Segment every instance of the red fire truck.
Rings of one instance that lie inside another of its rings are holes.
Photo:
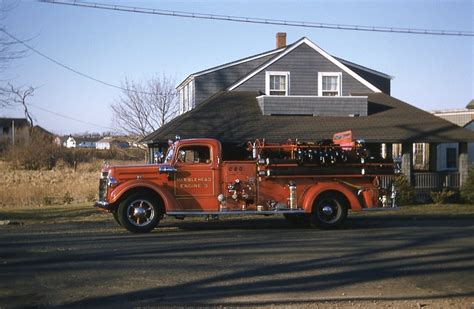
[[[340,226],[346,219],[348,210],[357,211],[368,209],[396,207],[394,187],[381,188],[379,177],[394,174],[395,168],[393,161],[371,158],[362,140],[353,141],[351,131],[334,134],[333,140],[314,142],[302,142],[294,139],[277,145],[258,140],[248,143],[249,160],[223,161],[221,144],[218,140],[203,138],[172,141],[162,163],[130,166],[106,166],[102,167],[99,189],[99,199],[94,206],[112,213],[118,223],[131,232],[150,232],[165,217],[183,218],[187,216],[206,216],[213,219],[223,215],[271,215],[280,214],[293,223],[308,223],[311,227],[332,228]]]

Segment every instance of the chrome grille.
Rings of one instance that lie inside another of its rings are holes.
[[[99,201],[106,201],[107,193],[107,178],[101,178],[99,181]]]

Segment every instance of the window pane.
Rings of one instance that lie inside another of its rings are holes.
[[[179,149],[178,156],[178,161],[184,163],[189,164],[210,163],[210,152],[208,147],[204,146],[184,146]]]
[[[446,151],[446,167],[449,168],[456,168],[457,154],[456,148],[447,148]]]
[[[338,76],[323,76],[322,85],[323,92],[324,91],[338,91]]]
[[[286,76],[278,75],[271,75],[270,78],[270,89],[273,90],[286,90]]]

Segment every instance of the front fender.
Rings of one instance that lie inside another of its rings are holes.
[[[110,198],[109,203],[111,204],[115,203],[127,192],[133,189],[140,188],[144,188],[149,189],[153,191],[159,195],[163,199],[165,210],[173,208],[178,204],[172,194],[167,190],[161,187],[150,181],[137,179],[138,180],[132,180],[121,184],[114,188],[110,194]]]
[[[320,194],[327,191],[336,191],[340,193],[345,196],[349,203],[350,209],[354,211],[358,211],[362,209],[361,203],[357,197],[356,193],[348,188],[344,185],[338,182],[329,182],[327,183],[320,183],[316,184],[306,191],[303,197],[303,206],[305,213],[311,213],[313,204]]]

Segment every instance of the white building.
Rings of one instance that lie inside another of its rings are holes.
[[[435,115],[456,124],[457,125],[468,129],[474,132],[474,100],[471,100],[469,104],[463,109],[437,110],[431,112]],[[437,171],[445,171],[456,170],[458,167],[457,157],[458,159],[458,143],[445,143],[437,146]],[[474,143],[468,143],[468,156],[470,165],[474,165]]]
[[[65,147],[68,148],[76,148],[76,140],[70,135],[67,139],[65,143],[64,144]]]

